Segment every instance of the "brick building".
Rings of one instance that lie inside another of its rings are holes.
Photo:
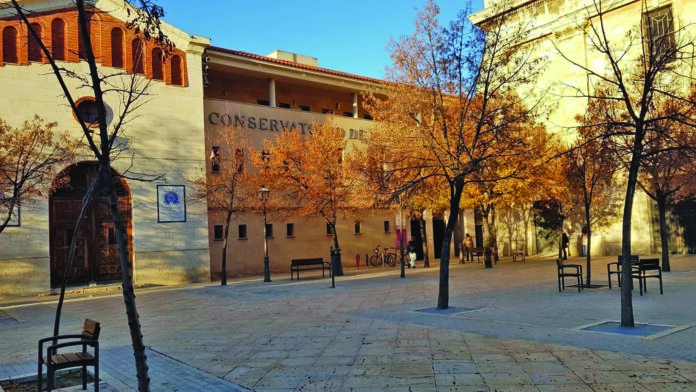
[[[128,17],[119,1],[104,0],[95,2],[96,9],[89,21],[91,40],[100,71],[110,78],[111,87],[127,86],[133,73],[138,75],[137,82],[149,82],[148,97],[131,117],[115,144],[129,149],[115,161],[114,168],[119,174],[130,173],[119,186],[120,203],[125,212],[136,283],[169,284],[209,280],[209,274],[206,203],[190,203],[185,199],[190,179],[203,171],[205,159],[201,66],[201,55],[210,40],[193,36],[167,25],[165,32],[177,47],[166,61],[161,48],[139,37],[123,23]],[[70,282],[80,286],[112,282],[121,278],[114,236],[114,229],[103,200],[97,200],[88,212],[81,230],[74,230],[85,187],[94,175],[94,156],[84,151],[73,166],[60,169],[71,177],[71,186],[57,191],[47,200],[22,204],[16,222],[0,235],[0,292],[23,294],[46,292],[60,285],[68,244],[75,235],[78,246]],[[45,58],[17,16],[8,8],[0,11],[0,87],[0,117],[15,127],[37,114],[48,121],[57,121],[59,131],[65,130],[79,138],[82,132]],[[30,12],[29,19],[60,66],[78,75],[86,75],[87,71],[74,3],[69,1],[37,1],[23,4]],[[80,80],[68,77],[66,81],[76,99],[81,116],[89,116],[95,105],[89,88],[80,88]],[[111,92],[104,94],[110,126],[122,109],[121,94]],[[132,180],[136,173],[145,173],[159,178],[150,182]]]

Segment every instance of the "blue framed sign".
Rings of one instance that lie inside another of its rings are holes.
[[[158,223],[181,222],[186,222],[186,210],[185,185],[157,185],[158,211]]]

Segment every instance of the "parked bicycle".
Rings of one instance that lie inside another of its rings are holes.
[[[381,245],[377,245],[372,256],[370,258],[370,264],[376,267],[381,266],[388,265],[394,267],[396,263],[397,258],[396,253],[388,252],[388,248],[381,248],[384,249],[380,252]]]

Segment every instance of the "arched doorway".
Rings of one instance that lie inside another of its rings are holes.
[[[71,166],[62,171],[55,181],[68,181],[70,185],[58,187],[49,199],[50,253],[51,287],[57,287],[61,285],[69,255],[71,242],[76,236],[76,247],[74,261],[68,275],[68,284],[85,284],[121,280],[121,271],[118,248],[116,242],[115,229],[107,197],[99,195],[88,205],[77,231],[75,226],[82,208],[83,198],[89,186],[97,176],[98,163],[94,162],[82,162]],[[124,180],[117,177],[116,187],[119,198],[119,205],[128,233],[127,237],[132,266],[132,215],[130,191]],[[101,189],[98,185],[95,189]]]

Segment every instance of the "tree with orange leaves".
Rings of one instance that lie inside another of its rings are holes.
[[[80,145],[79,139],[72,138],[66,133],[57,136],[54,131],[57,126],[55,122],[47,123],[36,115],[31,121],[25,121],[19,128],[15,128],[0,119],[0,234],[7,227],[11,220],[17,217],[20,206],[29,204],[41,198],[46,198],[52,190],[50,185],[60,186],[66,183],[67,178],[60,178],[55,181],[56,169],[71,162]]]
[[[314,123],[308,135],[296,129],[282,131],[275,140],[266,140],[262,151],[251,150],[252,163],[261,170],[259,176],[265,184],[273,184],[283,196],[276,199],[276,207],[290,215],[305,216],[322,216],[333,234],[333,248],[341,249],[336,228],[337,219],[343,215],[357,220],[363,210],[372,206],[361,191],[363,183],[362,177],[352,169],[351,159],[342,130],[332,126],[332,118],[328,118],[322,123]],[[337,265],[332,272],[337,276],[343,275],[341,266]]]
[[[538,137],[540,126],[535,123],[535,111],[541,108],[531,102],[539,103],[539,90],[531,87],[542,65],[542,60],[529,60],[517,49],[525,37],[524,26],[520,26],[518,35],[502,30],[507,15],[486,23],[484,31],[472,26],[463,11],[448,27],[441,27],[437,19],[439,8],[430,0],[416,18],[414,33],[391,44],[391,54],[394,64],[387,77],[393,82],[386,92],[386,98],[371,100],[370,111],[378,123],[370,137],[365,155],[365,171],[376,173],[368,178],[388,178],[383,184],[372,182],[374,193],[382,193],[387,200],[396,201],[402,194],[426,181],[443,187],[448,198],[449,218],[445,230],[441,253],[438,308],[445,309],[449,307],[449,260],[453,234],[457,224],[462,195],[466,185],[474,183],[493,183],[506,179],[522,178],[524,173],[534,161],[532,157],[545,148]],[[527,91],[530,95],[520,96],[513,91]]]
[[[227,253],[230,223],[233,215],[243,213],[247,204],[246,202],[255,198],[256,188],[252,186],[248,186],[251,180],[247,172],[248,150],[248,130],[238,127],[225,127],[222,131],[218,140],[210,140],[208,148],[211,153],[209,157],[209,172],[205,175],[194,180],[198,197],[207,199],[208,208],[214,212],[224,214],[223,241],[221,260],[221,285],[227,285]]]

